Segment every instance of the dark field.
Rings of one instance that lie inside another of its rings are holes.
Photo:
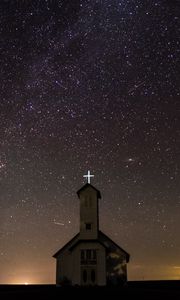
[[[109,299],[127,299],[173,299],[180,299],[180,281],[142,281],[134,282],[130,281],[132,282],[128,282],[127,286],[122,288],[102,287],[90,287],[86,288],[74,287],[70,287],[58,288],[54,285],[30,285],[26,286],[22,285],[0,285],[0,299],[52,299],[75,299],[79,298],[86,299],[92,298],[92,300],[95,300],[96,295],[100,299],[106,298]]]

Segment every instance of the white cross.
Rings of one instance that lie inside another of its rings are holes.
[[[94,177],[94,175],[91,175],[89,170],[88,169],[88,173],[89,174],[85,175],[82,176],[88,179],[88,184],[90,184],[90,181],[91,177]]]

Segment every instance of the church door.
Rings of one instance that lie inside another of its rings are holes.
[[[86,286],[92,285],[96,285],[97,283],[97,275],[96,268],[91,266],[87,266],[85,267],[81,267],[81,285],[88,285]]]
[[[97,254],[95,249],[82,249],[81,252],[81,285],[96,285],[97,283]]]

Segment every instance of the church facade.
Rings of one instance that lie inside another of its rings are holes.
[[[75,236],[63,247],[52,256],[56,259],[56,284],[61,286],[66,285],[70,285],[91,286],[96,285],[100,286],[111,285],[123,285],[127,280],[127,264],[129,261],[129,254],[109,238],[109,237],[99,230],[99,212],[98,201],[101,197],[100,191],[98,191],[95,187],[88,183],[87,183],[77,192],[80,202],[80,232]]]

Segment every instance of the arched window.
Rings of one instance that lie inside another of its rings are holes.
[[[85,269],[83,272],[83,280],[85,284],[87,281],[87,271]]]
[[[92,270],[91,273],[91,280],[94,284],[96,278],[95,277],[95,270]]]

